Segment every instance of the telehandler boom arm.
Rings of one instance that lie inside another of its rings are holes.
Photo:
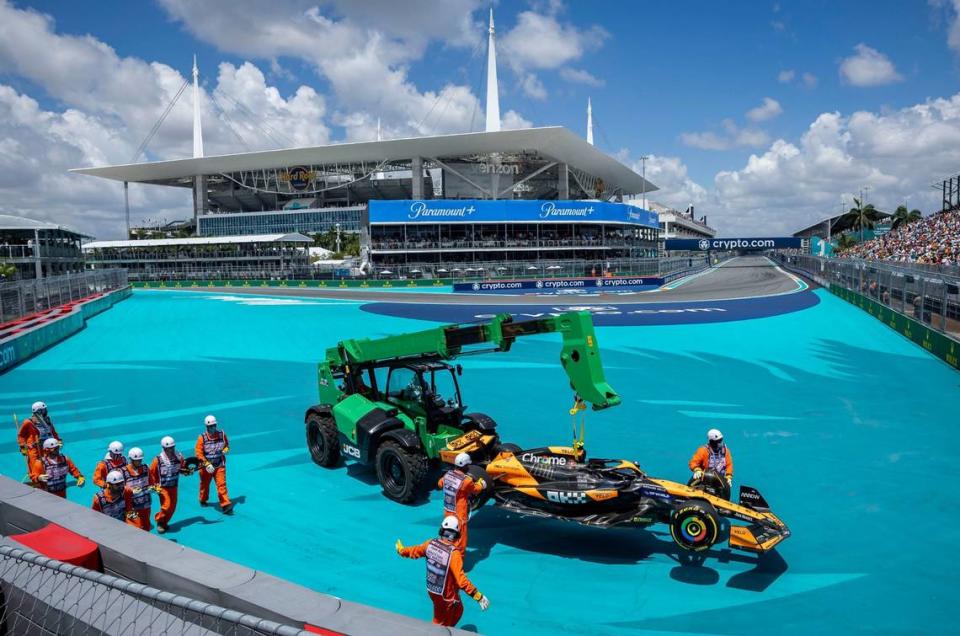
[[[618,405],[621,399],[605,379],[591,316],[588,311],[568,311],[555,316],[515,322],[510,314],[499,314],[487,322],[482,323],[449,325],[416,332],[373,339],[366,338],[345,340],[327,351],[327,362],[333,367],[376,366],[390,362],[410,362],[434,360],[452,360],[462,355],[487,352],[507,352],[518,337],[559,331],[563,339],[560,361],[576,394],[598,410]],[[493,344],[493,349],[464,349],[472,345]]]

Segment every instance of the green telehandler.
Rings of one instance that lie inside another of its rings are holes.
[[[306,442],[314,463],[329,468],[346,459],[373,466],[386,497],[408,504],[424,492],[431,462],[437,464],[442,452],[449,453],[448,445],[466,434],[493,436],[495,444],[499,444],[495,421],[486,414],[466,411],[458,378],[462,376],[463,366],[448,363],[462,355],[509,351],[516,338],[559,331],[563,341],[560,362],[577,397],[599,410],[620,404],[620,398],[605,380],[590,312],[572,311],[542,318],[514,322],[511,314],[499,314],[485,323],[446,325],[417,332],[374,339],[348,339],[327,350],[325,359],[318,365],[319,404],[310,407],[305,414]]]

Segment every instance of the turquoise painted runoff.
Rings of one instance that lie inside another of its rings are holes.
[[[588,415],[587,448],[592,456],[633,458],[654,476],[685,480],[687,460],[712,426],[722,429],[735,458],[736,481],[758,487],[795,534],[759,566],[752,555],[715,548],[702,567],[683,566],[665,528],[596,530],[558,521],[519,518],[488,506],[470,524],[469,576],[492,602],[485,614],[468,598],[462,625],[492,634],[684,632],[745,634],[871,631],[919,632],[955,624],[956,569],[950,565],[960,522],[954,491],[960,375],[857,308],[820,290],[821,303],[808,310],[760,320],[703,325],[601,328],[597,332],[609,381],[624,396],[622,407]],[[402,506],[383,498],[371,472],[355,466],[330,470],[313,465],[305,448],[302,419],[305,408],[316,401],[315,366],[324,349],[342,337],[383,335],[424,328],[427,323],[360,312],[357,301],[137,290],[133,297],[91,320],[84,331],[0,377],[0,408],[7,413],[9,440],[0,456],[0,471],[19,478],[25,473],[15,446],[11,413],[25,417],[32,400],[45,399],[71,456],[88,476],[113,438],[156,455],[161,436],[171,434],[189,455],[206,414],[215,413],[231,439],[228,484],[237,508],[233,518],[196,504],[196,476],[183,479],[178,512],[167,538],[344,598],[427,619],[431,609],[424,590],[424,563],[397,558],[393,542],[411,544],[434,536],[442,514],[438,492],[422,505]],[[569,387],[558,362],[559,338],[547,335],[517,341],[511,353],[463,358],[462,387],[469,407],[497,418],[503,439],[525,446],[570,443]],[[69,499],[88,506],[95,489],[70,488]]]

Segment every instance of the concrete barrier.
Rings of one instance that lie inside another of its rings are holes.
[[[83,329],[88,319],[108,309],[118,302],[130,296],[132,288],[126,287],[108,293],[88,301],[76,303],[70,312],[27,328],[11,336],[0,341],[0,374],[7,371]]]
[[[234,610],[293,626],[308,624],[348,634],[449,635],[466,633],[460,630],[442,627],[313,591],[259,571],[197,551],[109,518],[102,514],[0,475],[0,534],[9,535],[36,530],[51,522],[89,539],[99,545],[105,573]]]

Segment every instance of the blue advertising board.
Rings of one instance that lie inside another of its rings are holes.
[[[565,200],[467,200],[436,199],[432,200],[370,200],[369,205],[369,219],[372,224],[383,223],[491,223],[518,222],[525,223],[546,222],[588,222],[627,223],[653,228],[659,227],[658,215],[654,212],[626,204],[595,201]]]
[[[721,251],[741,249],[800,249],[803,245],[803,239],[792,237],[769,237],[765,238],[724,238],[702,239],[665,239],[664,249],[668,251],[707,251],[714,250]]]
[[[614,292],[618,290],[635,290],[652,289],[661,286],[664,282],[663,278],[654,276],[646,277],[584,278],[553,278],[514,280],[484,281],[454,283],[453,292],[491,292],[495,293],[534,292],[555,292],[569,290],[590,290]]]

